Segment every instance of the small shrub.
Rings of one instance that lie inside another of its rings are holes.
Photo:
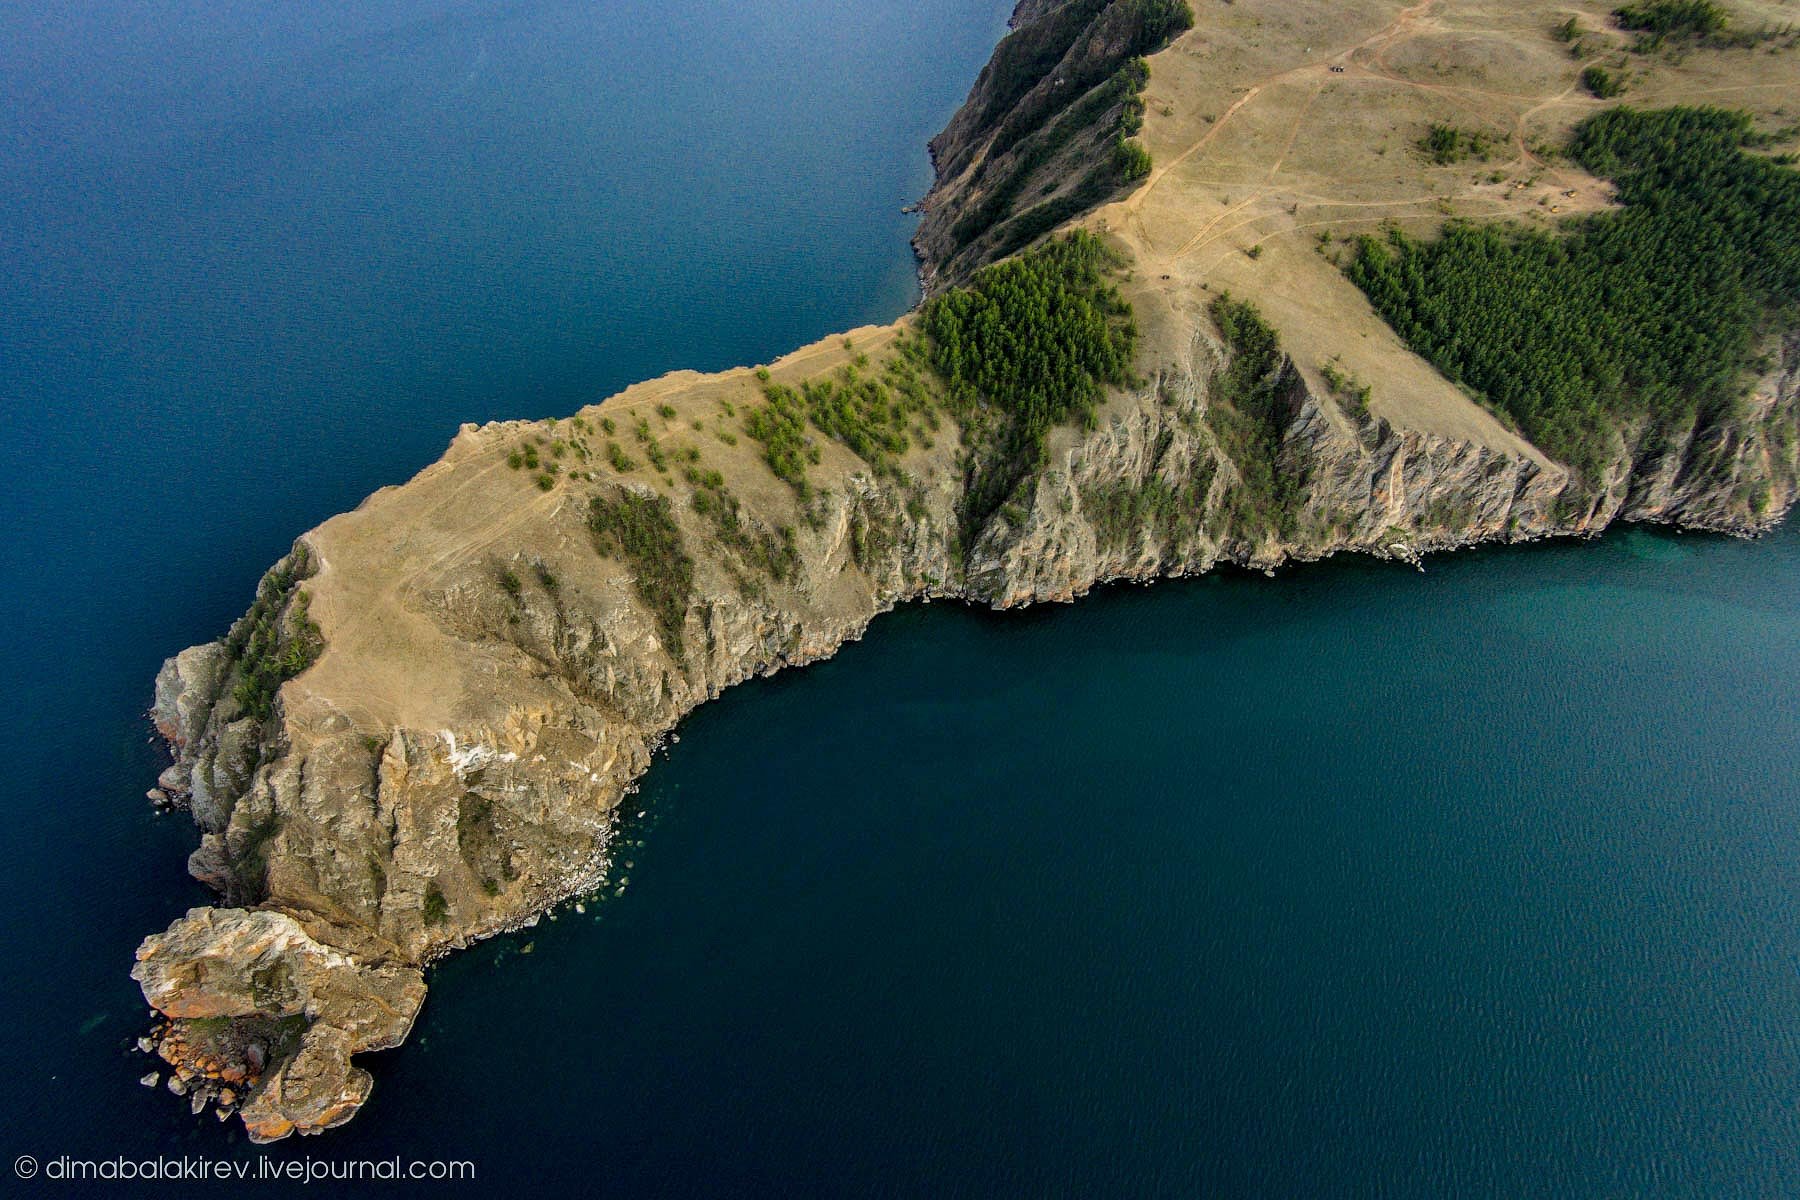
[[[1623,77],[1596,63],[1583,69],[1580,76],[1581,85],[1593,96],[1600,99],[1616,98],[1625,91],[1625,81]]]
[[[613,469],[620,473],[627,473],[636,469],[638,465],[616,442],[610,441],[607,444],[607,454],[608,460]]]
[[[1369,414],[1369,402],[1372,392],[1370,386],[1364,383],[1352,373],[1344,371],[1335,361],[1324,363],[1320,369],[1329,389],[1347,411],[1360,420],[1366,420]]]
[[[428,885],[424,898],[422,911],[423,919],[427,925],[439,925],[446,922],[448,915],[448,902],[438,884],[434,881]]]
[[[1122,137],[1115,145],[1114,160],[1120,179],[1125,182],[1131,182],[1146,177],[1152,169],[1152,159],[1147,149],[1134,139]]]
[[[1494,140],[1488,133],[1478,130],[1465,130],[1457,126],[1435,123],[1428,127],[1427,135],[1419,142],[1419,149],[1436,165],[1450,165],[1472,157],[1486,161]]]

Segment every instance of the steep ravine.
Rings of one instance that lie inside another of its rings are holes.
[[[952,427],[904,457],[905,483],[824,439],[814,495],[802,503],[747,443],[707,442],[752,540],[792,529],[793,565],[761,577],[676,482],[594,461],[545,488],[507,464],[508,452],[534,438],[547,447],[610,419],[656,421],[668,441],[758,395],[751,372],[674,376],[640,386],[568,420],[464,427],[439,463],[302,536],[262,603],[280,654],[317,634],[317,661],[298,653],[265,718],[240,687],[242,654],[224,639],[181,652],[158,675],[153,717],[175,757],[159,786],[190,807],[203,835],[189,866],[223,896],[144,941],[133,973],[163,1020],[154,1039],[176,1093],[237,1110],[256,1141],[319,1131],[352,1117],[373,1085],[352,1057],[404,1041],[425,996],[424,968],[436,957],[525,922],[604,877],[615,810],[683,716],[733,683],[828,656],[898,602],[936,596],[1002,607],[1074,599],[1101,582],[1199,573],[1225,562],[1263,569],[1349,550],[1405,559],[1470,543],[1595,533],[1622,519],[1751,534],[1780,519],[1794,499],[1796,426],[1800,426],[1800,336],[1788,338],[1738,421],[1649,451],[1622,434],[1603,487],[1583,487],[1542,456],[1351,415],[1300,363],[1281,360],[1278,473],[1293,489],[1283,522],[1245,517],[1243,468],[1222,447],[1207,414],[1227,350],[1198,302],[1139,357],[1140,385],[1113,392],[1092,429],[1054,429],[1043,469],[962,547],[957,538],[962,446]],[[630,566],[597,551],[587,520],[592,495],[668,495],[693,582],[677,625],[658,619]],[[805,378],[847,355],[832,340],[771,365],[777,381]],[[894,331],[862,330],[856,343],[878,354]]]

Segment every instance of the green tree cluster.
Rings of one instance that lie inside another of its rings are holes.
[[[250,610],[232,626],[224,642],[236,675],[232,694],[242,712],[261,722],[271,715],[274,698],[281,684],[307,669],[323,650],[322,632],[308,613],[308,595],[297,586],[314,572],[305,546],[297,546],[291,555],[264,576]]]
[[[1599,99],[1611,99],[1623,94],[1626,89],[1626,80],[1625,75],[1596,64],[1585,67],[1579,77],[1581,85],[1592,95]]]
[[[1007,253],[1049,229],[1042,212],[1074,213],[1099,202],[1120,185],[1149,173],[1149,154],[1133,137],[1141,129],[1144,106],[1141,95],[1149,79],[1149,67],[1143,58],[1132,58],[1110,77],[1064,110],[1053,121],[1026,137],[1009,160],[995,147],[977,168],[974,182],[980,187],[991,164],[1006,162],[1006,173],[999,181],[985,186],[981,201],[960,218],[951,233],[959,247],[971,243],[998,224],[1007,221],[998,255]],[[1034,175],[1078,136],[1100,127],[1109,113],[1113,116],[1111,161],[1096,164],[1077,187],[1059,197],[1012,217],[1019,194]],[[1022,221],[1036,231],[1024,236],[1012,227]]]
[[[1073,0],[1042,24],[1054,27],[1054,37],[1043,42],[1045,53],[1032,59],[1034,79],[1022,74],[1010,77],[1011,87],[994,94],[985,114],[990,121],[995,113],[1003,113],[987,152],[991,156],[1003,154],[1049,124],[1054,116],[1109,80],[1134,60],[1158,51],[1194,24],[1193,12],[1186,0]],[[1037,86],[1054,69],[1057,85],[1043,89]],[[1016,32],[1035,39],[1038,31],[1029,27]],[[1064,51],[1052,59],[1048,53],[1060,44]]]
[[[1122,479],[1081,489],[1082,508],[1103,547],[1114,550],[1127,547],[1146,530],[1170,546],[1182,545],[1199,531],[1215,469],[1211,459],[1203,461],[1190,477],[1175,484],[1155,475],[1138,485]]]
[[[683,625],[693,589],[694,566],[674,519],[669,498],[663,495],[644,495],[628,489],[593,497],[587,522],[597,551],[626,565],[632,571],[634,590],[658,622],[676,659],[683,655]]]
[[[1090,422],[1108,384],[1127,384],[1138,333],[1128,305],[1108,279],[1119,264],[1115,255],[1090,233],[1078,231],[1029,253],[984,269],[968,285],[935,298],[921,310],[920,326],[927,337],[931,362],[945,383],[947,404],[967,428],[984,429],[990,411],[999,418],[991,446],[974,473],[965,508],[965,525],[985,520],[1043,460],[1045,434],[1056,424],[1077,417]]]
[[[1277,333],[1250,302],[1236,300],[1227,291],[1214,300],[1209,310],[1221,333],[1227,359],[1211,380],[1207,419],[1226,454],[1237,467],[1243,485],[1232,493],[1230,517],[1239,525],[1268,527],[1285,538],[1293,533],[1300,480],[1281,469],[1280,454],[1289,416],[1282,399],[1286,360]]]
[[[447,920],[449,908],[447,899],[438,884],[434,881],[428,884],[423,900],[422,917],[427,925],[441,925]]]
[[[1091,233],[1079,230],[1036,251],[982,270],[968,285],[933,299],[921,311],[921,327],[926,334],[933,363],[948,384],[951,405],[959,407],[986,401],[1013,418],[1027,439],[1035,443],[1053,425],[1073,415],[1091,414],[1109,383],[1127,383],[1137,332],[1129,307],[1107,277],[1119,264],[1116,255]]]
[[[744,514],[740,500],[727,488],[719,471],[690,468],[686,476],[695,487],[692,499],[693,509],[712,524],[718,544],[733,554],[742,570],[735,574],[739,589],[748,594],[758,590],[753,576],[766,576],[778,583],[791,579],[800,567],[794,527],[785,524],[774,530]]]
[[[1622,29],[1650,34],[1659,39],[1671,37],[1703,37],[1723,31],[1728,23],[1728,15],[1722,7],[1710,0],[1642,0],[1615,10],[1613,16]]]
[[[964,157],[940,163],[946,177],[960,172],[976,145],[985,145],[984,156],[975,168],[971,184],[982,198],[958,220],[950,233],[959,250],[994,232],[994,244],[985,251],[989,259],[1009,255],[1065,221],[1105,200],[1121,186],[1150,173],[1149,152],[1133,138],[1141,130],[1149,68],[1143,56],[1160,50],[1194,23],[1187,0],[1073,0],[1004,39],[976,91],[981,107],[968,116],[974,134],[964,138]],[[1017,201],[1027,185],[1075,139],[1088,134],[1111,141],[1111,150],[1070,186],[1053,177],[1044,189],[1061,193],[1019,212]],[[991,167],[1005,170],[996,181],[986,178]],[[991,126],[994,135],[984,141],[978,132]],[[1039,87],[1054,70],[1054,87]]]
[[[868,359],[860,355],[828,377],[803,381],[798,389],[766,380],[761,385],[769,410],[746,417],[745,430],[764,443],[770,465],[778,476],[802,487],[807,464],[819,461],[817,449],[800,429],[795,429],[793,418],[800,413],[811,426],[847,446],[874,468],[877,476],[898,475],[897,459],[911,447],[911,432],[937,428],[938,419],[931,406],[929,390],[920,377],[915,357],[903,342],[900,353],[884,362],[878,375],[868,372]]]
[[[1623,207],[1575,221],[1561,235],[1503,226],[1449,225],[1437,241],[1421,242],[1396,232],[1385,241],[1364,237],[1346,271],[1406,341],[1445,373],[1510,418],[1543,450],[1595,481],[1608,458],[1611,431],[1623,421],[1645,421],[1668,434],[1731,416],[1765,335],[1795,319],[1800,302],[1800,173],[1745,150],[1761,142],[1748,115],[1708,108],[1677,108],[1647,112],[1621,107],[1592,116],[1577,129],[1569,152],[1581,166],[1614,182]]]
[[[806,432],[808,421],[804,403],[798,393],[782,385],[764,382],[765,405],[746,409],[743,419],[743,428],[748,435],[763,445],[765,462],[776,476],[791,485],[803,501],[811,498],[812,491],[806,469],[820,460],[820,450]]]
[[[1450,165],[1472,157],[1486,161],[1494,140],[1486,131],[1467,130],[1451,125],[1433,123],[1419,145],[1420,150],[1437,165]]]

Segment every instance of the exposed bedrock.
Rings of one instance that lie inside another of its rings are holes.
[[[154,716],[176,759],[161,781],[190,804],[204,835],[190,866],[234,907],[196,910],[143,944],[135,973],[150,1003],[172,1020],[162,1053],[197,1080],[232,1072],[254,1138],[316,1131],[346,1119],[368,1096],[369,1080],[351,1056],[402,1040],[425,993],[420,969],[438,955],[521,923],[592,884],[604,868],[614,809],[684,713],[740,680],[827,656],[894,603],[934,594],[1002,607],[1075,598],[1101,582],[1203,572],[1221,562],[1264,568],[1349,550],[1402,559],[1468,543],[1593,533],[1622,518],[1752,533],[1778,518],[1792,500],[1799,347],[1791,338],[1780,369],[1761,382],[1749,416],[1732,428],[1647,449],[1621,443],[1604,489],[1577,490],[1560,468],[1528,455],[1353,417],[1284,362],[1281,472],[1301,482],[1283,527],[1247,516],[1242,476],[1208,423],[1209,379],[1224,355],[1210,328],[1196,328],[1183,364],[1163,363],[1144,387],[1112,399],[1093,431],[1056,430],[1047,465],[1017,503],[993,515],[962,558],[954,548],[956,489],[950,470],[910,516],[891,487],[852,470],[833,487],[815,527],[797,531],[798,569],[784,584],[743,590],[727,583],[728,558],[686,525],[700,583],[686,611],[682,653],[618,579],[619,568],[584,545],[579,507],[553,507],[518,532],[517,554],[554,563],[559,585],[508,599],[494,584],[490,552],[472,545],[397,602],[462,661],[480,663],[481,692],[450,699],[445,722],[422,728],[370,720],[369,697],[329,690],[367,674],[314,668],[285,683],[268,720],[245,715],[230,685],[236,672],[224,641],[183,651],[159,675]],[[393,522],[381,535],[404,542],[410,521],[451,519],[426,496],[408,505],[407,490],[446,486],[436,470],[304,538],[313,613],[334,611],[341,522]],[[477,448],[505,443],[508,426],[459,435],[450,473],[474,469]],[[948,464],[956,449],[948,438],[934,452]],[[249,1047],[262,1052],[264,1070],[250,1071]]]

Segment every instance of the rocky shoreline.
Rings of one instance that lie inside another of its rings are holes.
[[[231,635],[173,656],[158,675],[152,717],[173,758],[155,790],[190,811],[202,834],[188,869],[222,896],[143,941],[132,973],[160,1020],[146,1041],[192,1108],[239,1114],[253,1141],[320,1132],[350,1119],[374,1084],[353,1057],[404,1042],[424,1001],[429,963],[481,939],[524,925],[607,877],[616,810],[687,713],[739,682],[828,657],[901,602],[947,598],[1001,609],[1075,599],[1099,584],[1195,575],[1226,564],[1264,570],[1350,551],[1406,561],[1462,546],[1593,535],[1622,520],[1753,535],[1779,522],[1794,500],[1800,407],[1800,335],[1786,337],[1737,421],[1655,445],[1625,429],[1598,484],[1580,482],[1476,407],[1439,426],[1350,406],[1292,356],[1279,363],[1280,428],[1274,469],[1294,486],[1282,524],[1245,516],[1250,484],[1207,418],[1228,352],[1199,293],[1142,298],[1146,337],[1133,386],[1113,390],[1089,427],[1051,430],[1040,470],[976,529],[963,528],[968,448],[950,422],[881,471],[832,438],[819,438],[804,490],[777,476],[740,421],[770,383],[795,387],[890,352],[909,322],[826,340],[756,372],[675,373],[560,420],[463,427],[439,463],[300,537]],[[677,606],[651,604],[644,576],[661,564],[627,563],[597,547],[589,505],[602,494],[663,504],[691,587]],[[960,201],[941,178],[925,218],[941,230]],[[660,459],[691,452],[687,489]],[[519,466],[540,457],[563,466],[536,478]],[[1053,9],[1027,0],[1014,23]],[[922,271],[937,260],[920,241]]]
[[[623,722],[614,705],[605,714],[631,742],[630,751],[578,760],[587,785],[574,789],[537,749],[594,715],[596,670],[577,653],[549,661],[568,711],[545,711],[530,732],[476,720],[452,730],[318,728],[307,673],[285,685],[275,719],[257,728],[223,694],[222,642],[182,652],[159,675],[154,719],[176,756],[159,785],[188,805],[207,833],[191,867],[237,905],[196,909],[142,946],[133,972],[153,1007],[170,1018],[155,1047],[191,1095],[234,1100],[252,1138],[267,1140],[341,1124],[368,1098],[372,1082],[351,1057],[403,1041],[425,996],[423,968],[440,955],[526,923],[604,877],[613,812],[685,714],[735,682],[828,657],[881,613],[906,600],[953,599],[1001,608],[1073,600],[1102,583],[1194,575],[1224,564],[1267,570],[1350,551],[1406,561],[1464,546],[1597,534],[1617,521],[1648,521],[1750,536],[1772,526],[1793,500],[1793,464],[1771,456],[1772,440],[1752,432],[1698,473],[1688,446],[1637,463],[1623,452],[1607,488],[1577,512],[1559,511],[1570,485],[1562,470],[1464,441],[1351,420],[1287,364],[1293,408],[1283,450],[1311,479],[1300,518],[1311,535],[1290,542],[1143,523],[1122,532],[1101,530],[1089,510],[1095,489],[1210,477],[1204,505],[1213,514],[1228,506],[1235,468],[1194,417],[1206,402],[1204,375],[1168,378],[1114,401],[1095,432],[1063,431],[1020,519],[995,519],[960,564],[953,553],[954,496],[934,495],[930,513],[904,532],[898,553],[871,574],[856,567],[844,544],[853,506],[884,491],[863,475],[849,478],[821,532],[799,540],[803,575],[789,596],[727,603],[712,614],[714,654],[685,682],[668,675],[667,654],[628,605],[587,615],[596,631],[610,622],[641,627],[616,639],[625,655],[601,673],[612,678],[661,676],[657,699]],[[577,846],[511,857],[525,885],[476,901],[457,893],[439,924],[428,910],[447,885],[402,886],[404,876],[445,880],[487,836],[468,816],[468,797],[489,792],[495,771],[509,772],[506,788],[531,791],[538,819],[587,831]],[[348,880],[282,882],[288,867],[353,856],[359,843],[343,830],[368,808],[391,814],[377,842],[384,887],[359,911]],[[1762,427],[1795,422],[1800,409],[1800,339],[1790,339],[1782,370],[1765,382]],[[246,842],[262,829],[272,813],[280,853],[260,894],[242,878]],[[1773,480],[1775,503],[1754,516],[1737,500],[1748,472]],[[315,596],[330,582],[333,540],[317,531],[301,540],[321,565]],[[850,604],[817,604],[850,571],[864,576]],[[1205,330],[1194,331],[1198,355],[1223,353]],[[265,1046],[266,1074],[257,1070],[247,1048]],[[529,607],[522,624],[556,619]]]

